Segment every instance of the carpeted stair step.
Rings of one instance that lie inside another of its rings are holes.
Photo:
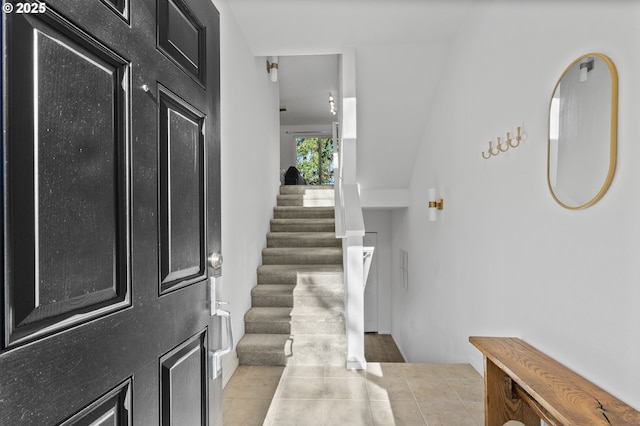
[[[276,206],[274,209],[274,219],[287,219],[296,218],[300,219],[305,218],[311,219],[334,218],[335,214],[334,207],[310,207],[288,206]]]
[[[345,366],[346,362],[347,346],[345,334],[329,334],[325,335],[317,334],[301,334],[292,336],[290,343],[289,354],[287,358],[287,365],[293,365],[297,366],[302,365],[321,365],[325,366],[330,365]]]
[[[324,218],[316,219],[312,218],[302,219],[291,218],[287,219],[271,219],[271,231],[274,232],[335,232],[335,222],[334,218]]]
[[[260,284],[255,286],[251,291],[252,297],[252,307],[328,307],[337,306],[342,307],[344,299],[344,288],[341,283],[317,285],[315,284],[306,284],[301,282],[297,285],[267,284]]]
[[[241,365],[255,365],[278,366],[283,366],[287,365],[287,360],[291,354],[291,346],[292,342],[289,334],[245,334],[236,346],[236,351]]]
[[[332,284],[326,284],[320,285],[299,283],[293,290],[292,301],[292,305],[296,307],[321,307],[325,308],[338,307],[343,311],[344,301],[344,287],[342,283]],[[267,288],[269,285],[265,285]]]
[[[346,362],[346,335],[342,334],[316,335],[303,335],[291,336],[287,334],[246,334],[237,344],[236,349],[241,365],[264,365],[281,366],[292,365],[296,366],[309,365],[329,365],[344,366]]]
[[[318,264],[342,264],[342,248],[336,247],[305,247],[297,248],[265,248],[262,252],[262,257],[263,265],[271,265]]]
[[[291,206],[314,207],[331,207],[335,204],[333,195],[329,198],[305,195],[277,195],[277,206]]]
[[[342,264],[338,265],[333,264],[329,265],[262,265],[257,268],[257,280],[258,284],[285,284],[294,285],[301,283],[310,285],[339,284],[343,284],[343,268]]]
[[[269,232],[267,235],[267,247],[271,248],[280,247],[342,247],[342,240],[336,237],[334,232]]]
[[[261,284],[254,286],[251,292],[253,307],[294,307],[294,293],[295,285],[267,284]]]
[[[287,307],[253,307],[244,315],[245,327],[245,333],[264,334],[291,334],[291,319],[290,314],[293,308]]]
[[[280,185],[280,195],[305,195],[317,197],[334,198],[334,186],[332,185],[312,186],[314,185]]]
[[[291,333],[295,336],[303,334],[345,334],[345,324],[343,310],[341,306],[335,306],[333,307],[295,307],[290,311],[291,325]]]

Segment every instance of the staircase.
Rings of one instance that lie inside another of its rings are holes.
[[[290,185],[281,187],[267,239],[267,246],[263,251],[263,264],[257,269],[257,284],[252,290],[252,307],[245,315],[245,335],[238,343],[236,349],[241,365],[346,365],[346,343],[344,309],[344,295],[341,239],[335,238],[334,203],[333,186],[317,186]]]

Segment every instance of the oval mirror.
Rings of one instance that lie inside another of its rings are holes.
[[[578,209],[587,207],[599,200],[608,188],[614,174],[616,157],[617,103],[617,73],[613,62],[605,55],[594,53],[581,56],[568,66],[556,84],[550,104],[549,114],[548,167],[548,185],[555,200],[564,207],[570,209]]]

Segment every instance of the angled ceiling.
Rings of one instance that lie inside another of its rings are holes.
[[[337,56],[346,47],[354,47],[356,52],[358,115],[358,152],[357,179],[364,189],[400,189],[409,187],[414,161],[422,142],[433,95],[437,87],[448,53],[447,46],[468,21],[477,17],[478,9],[487,5],[491,1],[465,0],[227,0],[255,56],[280,56],[279,81],[282,104],[288,111],[281,114],[281,125],[318,124],[328,113],[328,87],[338,87]],[[307,107],[315,107],[315,113]]]
[[[279,56],[279,82],[280,104],[281,111],[280,116],[280,125],[319,125],[330,124],[338,119],[329,110],[329,92],[337,101],[339,83],[338,76],[338,55],[304,55],[300,56]]]
[[[472,14],[476,6],[488,1],[480,0],[227,0],[255,56],[280,55],[339,54],[345,46],[385,45],[448,41]]]

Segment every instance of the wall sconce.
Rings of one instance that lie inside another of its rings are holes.
[[[443,210],[443,198],[436,199],[436,192],[435,188],[428,188],[428,198],[429,200],[428,205],[429,209],[428,220],[432,222],[436,221],[437,215],[437,210]]]
[[[482,156],[484,159],[488,159],[501,153],[509,150],[509,148],[517,148],[520,144],[521,140],[525,138],[525,135],[520,132],[524,129],[520,126],[521,127],[517,127],[517,133],[516,137],[512,140],[511,132],[506,132],[507,137],[503,145],[501,142],[501,137],[497,137],[497,145],[494,149],[493,145],[493,141],[489,141],[489,146],[486,152],[482,151]]]
[[[335,102],[333,97],[331,93],[329,91],[329,100],[330,112],[334,115],[338,114],[335,106]]]
[[[587,81],[588,77],[588,72],[592,70],[594,66],[594,61],[593,59],[589,59],[586,61],[581,63],[579,69],[579,82],[583,82]]]
[[[270,74],[271,81],[273,82],[277,82],[278,80],[278,57],[276,56],[271,56],[270,59],[271,60],[267,59],[266,64],[267,73]]]

